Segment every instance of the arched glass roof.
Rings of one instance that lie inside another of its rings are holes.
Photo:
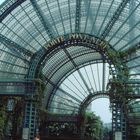
[[[136,47],[139,48],[140,44],[140,0],[75,0],[8,0],[3,3],[0,7],[0,78],[3,79],[23,79],[26,77],[30,64],[31,59],[34,54],[41,48],[46,47],[48,42],[55,38],[59,36],[74,33],[83,33],[92,35],[104,40],[110,44],[116,51],[126,51],[130,48]],[[79,68],[84,69],[81,67],[88,65],[85,69],[96,62],[103,64],[102,60],[102,56],[97,52],[88,48],[78,45],[80,46],[66,48],[67,53],[62,49],[60,49],[55,53],[48,56],[48,60],[42,70],[43,75],[46,77],[46,92],[50,94],[56,91],[56,95],[59,94],[57,90],[53,90],[62,86],[66,77],[70,74],[74,72],[76,73]],[[139,78],[140,62],[140,54],[138,48],[136,52],[137,53],[133,53],[123,62],[126,63],[130,71],[130,78]],[[73,60],[76,66],[74,66],[72,62]],[[82,94],[79,93],[81,98]]]
[[[67,114],[65,113],[74,114],[78,114],[80,109],[79,106],[80,106],[84,103],[86,98],[90,95],[98,95],[103,98],[107,97],[109,97],[99,93],[107,92],[106,91],[106,87],[109,80],[111,78],[109,74],[109,65],[96,60],[95,61],[86,65],[81,67],[80,69],[75,71],[72,73],[66,78],[65,78],[63,82],[60,81],[61,84],[60,85],[58,89],[53,88],[53,91],[49,91],[50,89],[49,83],[48,85],[48,89],[49,93],[54,93],[54,97],[52,94],[51,95],[47,94],[47,98],[49,95],[50,97],[48,105],[49,111],[53,112],[54,113]],[[97,98],[99,97],[94,97],[88,102],[90,103]],[[105,77],[103,76],[106,75]]]

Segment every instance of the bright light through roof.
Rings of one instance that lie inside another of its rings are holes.
[[[7,0],[0,0],[0,4],[1,4],[5,1]]]

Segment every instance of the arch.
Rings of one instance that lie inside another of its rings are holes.
[[[74,33],[72,34],[68,34],[64,36],[61,36],[50,41],[45,47],[41,49],[35,54],[34,55],[31,60],[32,60],[30,66],[28,73],[27,78],[40,78],[41,72],[47,61],[54,55],[62,49],[67,56],[72,65],[71,71],[75,69],[76,70],[80,69],[79,68],[71,57],[68,51],[67,52],[67,48],[81,46],[89,48],[92,50],[96,50],[94,51],[97,52],[101,55],[100,59],[104,62],[107,62],[110,66],[110,70],[114,80],[115,77],[116,81],[118,77],[120,77],[122,81],[120,82],[123,82],[127,79],[129,72],[127,72],[127,68],[121,61],[121,54],[120,54],[113,49],[106,41],[102,40],[97,37],[87,34],[78,33]],[[50,84],[54,86],[54,89],[52,90],[59,88],[58,83],[61,83],[57,81],[58,82],[54,83],[48,78],[46,77],[42,80],[47,80]],[[52,99],[52,92],[50,93],[48,93],[47,102],[47,107],[48,105],[50,100],[50,96]],[[60,75],[59,77],[59,81],[63,81],[62,80],[68,72],[69,71],[65,71],[61,78]],[[57,75],[59,75],[59,74],[60,73],[56,72]],[[61,66],[63,67],[66,65],[65,64]]]
[[[39,92],[34,86],[40,87],[40,83],[46,84],[48,82],[53,85],[51,90],[53,95],[64,80],[66,78],[75,70],[87,65],[89,60],[89,64],[96,62],[108,63],[110,66],[110,73],[113,77],[108,84],[108,94],[113,91],[113,95],[109,95],[113,103],[112,106],[115,112],[117,112],[117,106],[116,101],[124,102],[121,97],[124,97],[125,100],[140,97],[132,94],[128,97],[126,93],[128,93],[126,81],[129,80],[129,76],[134,75],[139,75],[139,43],[139,19],[134,16],[138,16],[140,4],[138,0],[131,1],[127,0],[122,1],[118,0],[117,2],[113,0],[111,1],[92,1],[90,0],[86,2],[78,0],[77,1],[63,0],[42,1],[32,0],[12,0],[6,1],[0,7],[1,34],[0,37],[1,46],[0,50],[1,66],[0,73],[1,77],[7,78],[10,74],[10,78],[14,77],[16,79],[20,78],[24,80],[25,89],[22,96],[29,96],[24,100],[28,101],[25,113],[28,121],[29,110],[34,110],[34,114],[36,114],[36,110],[34,108],[34,102]],[[46,68],[48,62],[51,63],[52,57],[56,58],[57,54],[61,55],[62,49],[67,57],[63,57],[63,60],[58,62],[66,61],[60,65],[58,63],[50,76],[48,76],[50,72],[54,67],[52,66],[47,72]],[[84,101],[81,108],[84,108],[92,99],[105,95],[101,90],[100,96],[89,95]],[[32,128],[32,135],[34,134],[33,130],[35,127],[35,115],[32,114],[30,122],[34,122],[33,125],[26,125]],[[70,53],[74,56],[69,55],[69,51],[76,51],[74,50],[79,47],[82,51],[81,52],[77,51],[76,53]],[[85,56],[90,56],[84,61],[78,62],[78,59],[83,58]],[[10,82],[11,86],[13,82],[11,78],[5,85],[5,90]],[[68,71],[63,68],[69,64],[70,61],[70,64]],[[30,90],[29,85],[31,80],[31,85],[32,91]],[[97,56],[92,59],[92,55],[99,55]],[[64,69],[64,74],[59,72]],[[124,87],[122,91],[117,89]],[[3,78],[0,84],[4,83]],[[50,96],[47,101],[47,102],[51,100]],[[129,71],[134,71],[130,75]],[[44,74],[48,74],[46,78]],[[117,97],[115,93],[119,93]]]
[[[101,98],[109,98],[110,95],[111,94],[106,92],[105,94],[105,92],[103,93],[101,90],[101,92],[97,92],[93,94],[91,94],[88,96],[87,97],[83,102],[81,105],[80,110],[80,114],[83,114],[90,103],[95,100]]]
[[[109,61],[107,62],[111,65],[114,65],[115,69],[116,70],[111,70],[115,77],[115,75],[114,71],[117,71],[120,75],[120,71],[122,75],[120,76],[127,76],[129,75],[125,75],[127,67],[121,62],[121,55],[112,48],[107,42],[96,37],[88,34],[72,33],[74,34],[70,34],[63,36],[61,36],[55,39],[50,41],[45,47],[40,49],[37,53],[34,54],[31,60],[31,61],[27,77],[30,78],[37,78],[47,60],[47,58],[48,54],[53,53],[56,51],[58,51],[60,49],[64,49],[65,52],[69,58],[70,59],[71,59],[68,53],[65,49],[70,46],[77,46],[79,45],[90,48],[95,50],[101,54],[103,59]],[[124,72],[125,70],[125,74]]]

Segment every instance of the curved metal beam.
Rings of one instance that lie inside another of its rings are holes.
[[[100,63],[104,62],[100,59],[96,59],[96,60],[91,61],[87,63],[84,63],[79,66],[78,65],[79,69],[90,64]],[[62,82],[70,75],[76,70],[74,69],[65,75],[64,76],[61,80],[62,81],[58,81],[60,82],[56,84],[59,85],[57,86],[61,85]]]
[[[83,66],[87,66],[88,64],[102,63],[103,61],[101,59],[95,59],[87,62],[81,63],[81,65],[78,65],[78,69],[82,68]],[[72,71],[70,71],[63,76],[62,78],[61,81],[59,81],[59,83],[57,85],[60,85],[64,81],[64,79],[66,79],[67,77],[75,71],[76,71],[76,69],[73,69]],[[51,77],[49,77],[51,79],[54,74],[57,73],[57,70],[59,70],[60,68],[63,67],[67,62],[66,63],[64,63],[64,65],[63,65],[57,69],[58,69],[52,73],[51,73],[52,75]],[[79,57],[83,55],[80,55]],[[75,58],[77,58],[76,56]],[[74,59],[74,58],[73,59]],[[69,62],[69,61],[68,62]]]
[[[53,98],[55,94],[56,91],[60,89],[62,88],[59,87],[64,80],[71,74],[73,73],[75,69],[74,69],[68,73],[65,75],[64,74],[64,78],[63,76],[61,80],[58,81],[60,82],[53,84],[56,86],[52,86],[55,88],[50,92],[49,91],[48,98],[49,96],[48,101],[45,102],[48,102],[49,100],[49,98]],[[50,83],[51,80],[50,81],[51,77],[50,79],[46,78],[45,80],[47,80],[45,81],[51,84],[52,85],[51,81]],[[85,65],[81,65],[79,68],[79,70],[82,66],[86,66]],[[101,61],[100,60],[96,60],[95,59],[96,63],[98,63],[97,61]],[[64,94],[65,92],[64,90],[64,92],[62,91]],[[47,103],[50,104],[50,103],[51,102]],[[100,63],[102,62],[99,62],[99,64]],[[86,65],[88,65],[87,63]],[[95,62],[94,61],[94,63],[95,63]],[[44,75],[44,77],[45,77],[45,76]],[[46,85],[47,85],[47,84],[46,83]],[[90,89],[89,88],[89,90],[90,90]],[[61,91],[62,90],[60,90],[60,91]],[[90,91],[89,92],[90,94]],[[81,104],[81,101],[80,102]],[[48,106],[48,105],[47,104],[47,106]]]
[[[106,42],[94,36],[92,36],[88,34],[68,34],[65,36],[61,36],[55,39],[56,40],[51,40],[46,47],[46,50],[45,48],[41,48],[33,57],[31,63],[28,73],[28,78],[37,78],[43,67],[48,59],[47,54],[48,54],[58,48],[64,49],[70,46],[77,46],[81,45],[85,47],[88,47],[95,50],[101,54],[103,59],[105,60],[111,65],[114,63],[115,66],[115,63],[119,63],[119,65],[118,72],[119,72],[121,68],[123,68],[123,64],[121,63],[120,58],[116,55],[116,51]],[[69,59],[71,59],[70,56]],[[74,62],[73,64],[75,65]],[[118,64],[116,67],[117,68]],[[122,67],[120,67],[121,65]],[[114,70],[113,71],[114,73]]]
[[[88,95],[85,99],[81,104],[80,106],[79,113],[82,114],[86,111],[85,110],[90,103],[94,100],[100,98],[109,98],[109,93],[108,92],[104,92],[104,93],[101,91],[94,93]]]
[[[46,77],[45,76],[46,79],[45,80],[49,82],[55,89],[57,89],[65,94],[79,103],[81,103],[81,101],[77,99],[77,98],[72,95],[71,95],[67,92],[62,89],[52,82],[51,80]]]
[[[1,13],[3,14],[0,15],[0,21],[1,23],[3,19],[10,13],[15,9],[21,4],[27,0],[16,0],[15,3],[13,3],[10,7],[6,8],[8,7],[4,8],[7,9]],[[6,3],[7,3],[7,2],[6,1]],[[6,6],[7,6],[7,5],[6,4]]]
[[[97,37],[87,34],[78,34],[74,33],[72,34],[68,34],[64,36],[57,37],[56,39],[52,40],[47,44],[46,48],[42,48],[33,55],[27,77],[28,77],[32,78],[37,77],[38,73],[46,62],[47,60],[46,56],[52,51],[56,49],[56,48],[60,48],[62,49],[70,46],[74,46],[81,45],[85,47],[88,47],[95,50],[100,53],[103,57],[105,59],[107,59],[109,64],[112,65],[112,60],[110,60],[110,56],[111,58],[113,54],[113,59],[117,59],[116,62],[119,62],[118,58],[116,54],[116,52],[108,43],[103,40],[102,40]],[[121,66],[121,63],[120,64]]]
[[[69,53],[66,49],[63,49],[66,55],[67,55],[74,67],[77,71],[83,82],[86,87],[88,92],[90,93],[90,87],[89,89],[88,85],[83,76],[79,70],[78,66],[76,64],[72,58]]]

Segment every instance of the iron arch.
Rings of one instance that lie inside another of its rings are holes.
[[[104,92],[104,93],[101,91],[94,93],[89,95],[89,97],[88,95],[86,99],[85,97],[85,99],[81,105],[80,110],[79,110],[81,115],[84,114],[86,109],[91,102],[97,99],[102,98],[109,98],[109,96],[110,96],[108,92]]]
[[[106,62],[110,65],[110,70],[113,77],[117,79],[119,75],[119,77],[123,80],[129,75],[125,75],[124,70],[126,73],[126,67],[121,61],[122,58],[120,57],[121,55],[117,52],[105,41],[97,37],[87,34],[74,33],[72,34],[68,34],[64,36],[61,36],[55,39],[50,41],[45,47],[41,49],[35,54],[33,56],[31,60],[30,67],[28,73],[27,78],[40,78],[41,73],[44,66],[47,65],[47,61],[52,57],[58,52],[61,50],[63,50],[63,51],[67,57],[67,62],[71,62],[72,66],[71,70],[72,72],[72,69],[78,70],[79,68],[79,66],[73,61],[75,61],[70,54],[67,49],[71,47],[74,48],[78,47],[76,46],[82,46],[91,49],[91,51],[93,50],[101,55],[100,59]],[[47,81],[52,84],[54,88],[53,90],[58,88],[58,81],[55,83],[51,82],[51,77],[50,79],[46,77]],[[53,97],[51,94],[52,93],[49,93],[47,99],[47,105],[48,107],[49,103]],[[61,77],[59,76],[59,80],[63,79],[63,77],[69,72],[67,71],[63,72],[66,73]],[[59,74],[60,73],[56,72],[57,75],[59,75]],[[61,66],[63,67],[66,65],[65,64]],[[121,72],[121,76],[120,74]]]
[[[49,109],[49,107],[53,99],[53,98],[55,95],[57,91],[59,86],[61,86],[61,85],[64,81],[66,79],[73,73],[77,70],[73,69],[67,73],[62,77],[60,81],[57,81],[59,82],[55,84],[57,85],[51,92],[47,93],[49,95],[46,97],[49,97],[45,100],[46,102],[47,103],[45,107],[47,108],[45,109]],[[80,69],[86,66],[96,64],[98,64],[96,63],[100,64],[104,62],[104,60],[99,59],[95,60],[97,59],[93,60],[90,62],[89,61],[78,66],[79,70]],[[81,102],[84,103],[86,99],[87,98],[89,97],[87,97]],[[80,111],[82,107],[81,108],[82,104],[81,103],[80,107]],[[48,82],[49,84],[49,81]],[[100,94],[100,91],[99,92]]]

